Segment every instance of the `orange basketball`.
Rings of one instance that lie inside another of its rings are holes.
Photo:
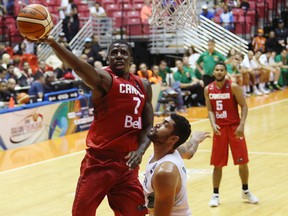
[[[17,96],[17,100],[18,104],[28,104],[30,102],[30,98],[28,94],[23,92],[19,93]]]
[[[51,17],[51,16],[47,8],[42,5],[38,4],[30,4],[32,5],[28,5],[22,9],[19,13],[17,17],[17,26],[19,31],[22,36],[27,38],[31,40],[35,40],[40,39],[44,37],[50,32],[53,27],[53,23]]]

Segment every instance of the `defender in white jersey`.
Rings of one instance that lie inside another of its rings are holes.
[[[210,136],[208,132],[195,132],[188,142],[184,143],[190,135],[191,131],[190,125],[188,120],[181,116],[173,113],[171,116],[166,118],[160,123],[153,127],[148,135],[154,146],[154,153],[150,158],[147,167],[143,183],[143,187],[146,201],[146,205],[151,216],[191,216],[192,214],[188,204],[188,200],[186,186],[186,170],[182,158],[189,159],[194,155],[200,142],[201,142],[206,138]]]

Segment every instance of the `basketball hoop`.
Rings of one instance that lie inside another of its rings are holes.
[[[154,25],[159,27],[163,27],[166,29],[176,29],[191,28],[196,28],[198,25],[198,20],[196,14],[196,4],[197,0],[152,0],[152,15],[150,19],[149,18],[149,23],[150,25]]]

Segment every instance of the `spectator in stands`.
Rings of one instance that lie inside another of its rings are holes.
[[[13,98],[16,103],[17,103],[17,94],[15,90],[16,84],[16,80],[12,78],[10,78],[9,80],[8,78],[7,85],[7,91],[10,96],[11,97]]]
[[[38,66],[38,68],[36,72],[34,73],[39,73],[37,72],[44,74],[46,70],[46,65],[45,61],[41,60],[43,61],[39,61]]]
[[[224,12],[220,14],[220,24],[226,29],[230,31],[234,29],[234,17],[231,11],[229,11],[228,5],[225,4],[223,7]]]
[[[173,83],[171,82],[173,82],[172,78],[173,79],[173,72],[170,67],[167,66],[167,62],[165,60],[161,60],[159,66],[159,76],[161,76],[162,80],[162,82],[166,84],[171,87]],[[171,76],[172,74],[172,77]]]
[[[34,54],[35,56],[36,52],[37,44],[33,42],[27,41],[29,40],[24,39],[25,47],[26,47],[24,53],[30,54]]]
[[[66,39],[65,34],[66,33],[62,32],[60,34],[59,32],[59,37],[58,42],[63,46],[69,50],[71,51],[71,49],[67,41],[67,37]]]
[[[5,5],[3,1],[4,0],[1,0],[0,3],[0,17],[5,15],[7,12],[6,7],[5,9]]]
[[[61,80],[65,79],[64,76],[64,75],[68,73],[69,74],[70,72],[70,74],[72,73],[72,69],[69,68],[69,66],[68,68],[66,64],[62,62],[61,66],[57,67],[54,71],[56,78],[56,79]],[[80,60],[80,57],[79,58]],[[67,75],[66,76],[67,78]]]
[[[130,73],[137,75],[136,69],[137,71],[136,66],[136,64],[131,64],[129,70]]]
[[[11,57],[8,53],[4,53],[2,56],[2,68],[3,66],[6,70],[7,69],[7,65],[11,63]]]
[[[105,9],[101,6],[100,2],[96,2],[95,1],[94,6],[90,7],[90,14],[92,17],[99,18],[103,18],[107,17],[107,15]]]
[[[69,17],[69,22],[68,26],[69,30],[68,38],[68,42],[70,42],[78,32],[79,31],[79,27],[80,23],[78,15],[78,8],[76,4],[75,5],[74,0],[69,0],[69,4],[71,4],[71,11]]]
[[[228,0],[227,2],[226,0],[226,4],[230,7],[228,8],[233,8],[241,6],[240,5],[240,0]]]
[[[250,7],[249,1],[248,3],[248,0],[242,0],[240,4],[239,8],[242,8],[246,13],[249,9]]]
[[[226,59],[224,55],[223,55],[219,52],[215,50],[215,41],[212,39],[211,38],[208,42],[208,50],[201,54],[199,58],[196,63],[196,66],[202,75],[202,79],[204,83],[204,86],[206,86],[215,80],[214,76],[213,75],[213,71],[216,63],[220,61],[222,61],[226,63],[229,61],[227,60]]]
[[[7,71],[4,67],[0,66],[0,81],[8,81],[6,79]]]
[[[103,65],[101,61],[95,61],[93,67],[94,65],[94,68],[98,69],[102,69],[103,67]]]
[[[152,68],[152,76],[149,80],[151,84],[158,84],[158,83],[162,84],[162,79],[160,75],[159,77],[159,67],[158,65],[154,65]]]
[[[258,35],[254,37],[252,41],[252,46],[255,53],[259,50],[262,50],[260,51],[265,52],[265,48],[266,38],[264,36],[264,30],[262,29],[258,29],[257,34]]]
[[[258,69],[258,65],[254,56],[254,52],[251,50],[249,50],[247,55],[245,55],[241,63],[240,62],[241,69],[241,73],[244,74],[243,77],[243,84],[245,87],[243,88],[246,88],[246,94],[252,92],[257,96],[261,96],[262,94],[262,92],[260,92],[256,85],[256,69]],[[250,89],[250,85],[252,86],[253,90]]]
[[[7,82],[3,80],[4,81],[0,81],[0,101],[7,102],[10,100],[10,96],[8,92],[7,91]]]
[[[194,46],[190,46],[186,52],[185,55],[186,56],[189,58],[189,63],[190,67],[194,70],[196,69],[196,62],[200,56],[200,54],[195,50]]]
[[[92,39],[90,38],[85,38],[84,43],[84,48],[82,52],[82,54],[86,54],[88,58],[92,57],[94,61],[102,61],[102,57],[99,53],[100,50],[99,49],[100,45],[99,47],[95,44],[92,43]]]
[[[11,63],[7,65],[7,73],[5,79],[7,80],[11,78],[14,78],[18,84],[18,79],[16,74],[15,76],[14,69],[14,63]]]
[[[99,43],[99,38],[97,34],[95,32],[92,36],[92,47],[93,53],[96,53],[97,55],[94,60],[95,61],[101,61],[103,65],[104,63],[106,66],[106,61],[107,55],[104,49],[103,50]]]
[[[15,45],[13,49],[14,55],[23,55],[25,53],[26,49],[26,43],[23,42],[25,41],[21,41],[21,42]]]
[[[278,43],[282,46],[280,47],[285,47],[287,42],[288,33],[288,29],[286,28],[285,28],[283,19],[279,19],[278,21],[277,28],[275,30],[276,37],[278,41]]]
[[[214,16],[214,13],[208,10],[208,6],[205,4],[203,5],[202,6],[202,12],[203,13],[199,14],[207,18],[208,19],[213,20]]]
[[[288,57],[286,49],[282,49],[281,53],[275,57],[275,62],[277,62],[282,63],[280,67],[281,69],[281,73],[279,81],[279,84],[283,86],[287,86],[288,84]]]
[[[43,99],[44,91],[44,85],[45,81],[44,74],[40,73],[36,73],[38,74],[35,74],[34,81],[33,81],[31,86],[28,92],[28,93],[31,98],[35,98],[37,101],[41,101]]]
[[[265,45],[265,49],[275,51],[278,55],[281,52],[282,48],[282,47],[278,42],[278,41],[275,36],[275,32],[274,31],[270,31],[268,36],[268,40],[267,38]]]
[[[152,15],[152,9],[150,0],[144,0],[144,4],[140,12],[140,15],[141,21],[143,24],[147,24],[149,19]]]
[[[193,72],[193,70],[189,70],[189,68],[188,67],[184,67],[183,62],[180,60],[176,60],[176,64],[177,70],[174,74],[174,80],[179,83],[179,87],[180,87],[182,91],[188,91],[190,92],[190,96],[197,95],[193,98],[196,100],[192,100],[192,97],[189,97],[188,101],[188,105],[189,104],[193,106],[202,106],[205,104],[204,97],[204,84],[202,80],[200,81],[198,80]]]
[[[55,81],[55,75],[53,71],[47,71],[44,75],[45,79],[44,88],[44,93],[49,93],[54,91],[54,87],[52,83]]]
[[[146,78],[149,82],[151,78],[153,73],[152,71],[148,69],[146,63],[141,63],[139,66],[139,70],[137,71],[137,75],[141,78]]]
[[[33,76],[32,71],[28,62],[26,60],[23,64],[21,74],[19,78],[18,79],[18,83],[21,87],[26,86],[30,86],[32,83],[34,79]],[[37,74],[36,72],[35,76]],[[42,72],[37,72],[40,73]]]
[[[61,19],[63,19],[63,32],[64,32],[67,39],[67,42],[70,42],[78,32],[79,30],[79,23],[78,10],[77,6],[74,2],[74,0],[68,0],[68,2],[67,4],[67,0],[62,0],[61,5],[58,9],[59,13]]]
[[[6,8],[7,14],[8,15],[14,16],[14,0],[8,0],[6,4]]]

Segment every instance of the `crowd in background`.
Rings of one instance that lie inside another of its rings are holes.
[[[167,65],[165,59],[153,65],[147,65],[146,61],[136,65],[131,65],[130,72],[147,79],[153,84],[157,84],[161,85],[161,92],[157,109],[160,108],[161,103],[173,103],[173,108],[181,112],[186,112],[186,108],[192,106],[205,106],[205,102],[202,89],[214,80],[212,73],[214,66],[217,62],[222,61],[226,63],[229,74],[229,78],[238,83],[243,89],[243,93],[247,97],[253,94],[259,96],[264,95],[276,90],[281,90],[283,87],[288,85],[288,66],[287,45],[288,31],[283,20],[279,19],[276,28],[265,35],[263,29],[258,29],[257,33],[251,42],[251,49],[246,56],[232,49],[227,57],[223,55],[215,50],[215,40],[209,40],[206,53],[198,53],[192,46],[187,50],[182,58],[176,59],[175,64],[171,65]],[[26,59],[21,57],[29,55],[35,56],[39,48],[36,44],[23,40],[21,43],[17,44],[8,51],[4,43],[0,44],[0,53],[1,57],[0,62],[0,101],[7,102],[13,98],[17,104],[17,92],[26,87],[30,96],[42,100],[44,94],[55,90],[53,83],[65,80],[78,80],[79,78],[73,70],[63,63],[58,60],[58,64],[41,61],[36,61],[36,66],[31,64],[30,57]],[[70,50],[69,42],[74,36],[69,31],[74,28],[79,28],[79,20],[77,17],[77,7],[72,0],[66,1],[63,0],[60,7],[58,8],[60,17],[63,19],[65,26],[59,36],[58,42]],[[83,50],[79,58],[97,68],[101,68],[106,65],[106,59],[107,55],[106,50],[99,45],[99,37],[95,34],[90,38],[85,38]],[[249,10],[249,2],[245,0],[241,1],[214,1],[214,12],[209,11],[207,5],[202,6],[202,14],[211,20],[220,11],[223,26],[228,29],[230,28],[225,20],[233,20],[231,10],[232,7],[239,7],[245,10]],[[106,12],[101,6],[99,2],[95,2],[90,9],[91,16],[102,18],[107,16]],[[150,0],[145,0],[140,15],[143,23],[147,22],[151,14],[151,4]],[[6,8],[2,7],[0,1],[0,10],[2,14],[8,13]]]

